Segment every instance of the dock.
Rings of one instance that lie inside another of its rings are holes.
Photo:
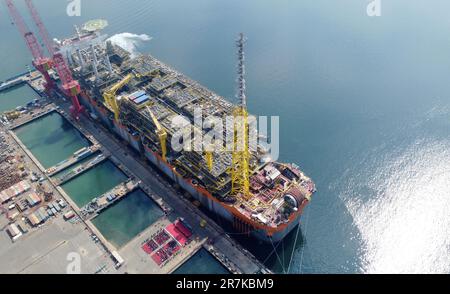
[[[95,153],[100,149],[100,145],[91,145],[93,146],[83,148],[75,152],[72,156],[65,160],[52,167],[49,168],[45,171],[47,175],[52,176],[79,162],[91,155]],[[100,163],[98,162],[94,162],[94,165]],[[89,168],[92,167],[91,165]]]
[[[109,158],[103,154],[99,154],[93,159],[85,163],[76,166],[71,170],[60,177],[56,177],[53,182],[57,185],[62,185],[67,182],[71,180],[81,174],[87,171],[101,163],[107,159]],[[57,173],[52,173],[55,174]]]
[[[17,76],[0,83],[0,91],[2,91],[7,90],[11,88],[25,83],[29,81],[30,79],[31,78],[27,75],[29,74],[21,74]]]
[[[28,113],[23,115],[10,124],[9,128],[10,130],[14,130],[32,122],[40,118],[48,115],[56,110],[56,108],[54,107],[48,107],[48,106],[43,108],[32,114]]]
[[[80,209],[80,212],[84,220],[89,220],[96,217],[102,211],[106,209],[113,204],[129,194],[139,187],[139,182],[131,180],[127,181],[119,184],[110,190],[106,192],[102,195],[93,199],[90,203]]]

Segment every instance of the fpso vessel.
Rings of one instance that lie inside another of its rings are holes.
[[[302,212],[315,190],[315,184],[294,164],[285,164],[268,160],[263,147],[259,146],[251,151],[250,168],[250,190],[253,196],[247,199],[231,194],[231,181],[229,170],[231,163],[231,152],[213,152],[213,167],[208,166],[206,155],[201,152],[172,150],[171,144],[167,144],[167,155],[165,159],[162,155],[161,145],[157,132],[157,123],[165,130],[168,143],[176,131],[171,121],[181,114],[193,124],[195,107],[201,107],[204,118],[211,115],[223,117],[232,115],[234,105],[153,57],[149,55],[134,55],[108,40],[93,22],[77,30],[77,34],[69,38],[57,42],[60,50],[67,59],[75,78],[79,80],[82,88],[80,100],[91,117],[97,120],[126,142],[211,212],[230,222],[237,232],[250,235],[264,241],[280,241],[299,223]],[[117,87],[116,110],[104,97],[104,93],[131,75],[135,77]],[[152,119],[151,112],[157,120]]]

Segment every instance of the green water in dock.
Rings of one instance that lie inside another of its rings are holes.
[[[0,92],[0,113],[7,111],[12,110],[19,106],[25,106],[29,102],[35,99],[39,98],[39,95],[31,88],[26,84],[18,86]]]
[[[89,146],[89,141],[63,117],[58,112],[53,112],[47,115],[29,123],[15,130],[16,134],[21,141],[31,152],[42,165],[46,168],[53,166],[70,157],[73,153],[82,148]]]
[[[214,257],[209,253],[206,249],[202,248],[193,256],[176,270],[172,274],[229,274],[230,272]]]
[[[164,215],[163,211],[159,207],[155,202],[140,189],[137,189],[128,195],[123,199],[117,202],[103,212],[98,216],[92,220],[93,223],[106,239],[118,248],[122,247],[137,235]]]
[[[80,208],[86,205],[93,199],[107,192],[119,184],[127,179],[126,175],[110,161],[106,160],[96,166],[81,174],[61,186],[62,188]]]

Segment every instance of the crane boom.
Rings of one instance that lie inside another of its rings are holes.
[[[55,51],[53,46],[53,42],[50,37],[47,30],[40,17],[38,13],[31,0],[25,0],[25,2],[29,10],[36,25],[37,26],[42,39],[50,55],[53,56]]]
[[[39,59],[43,57],[43,54],[41,48],[38,43],[36,38],[28,27],[19,13],[11,0],[5,0],[7,7],[14,22],[19,30],[20,34],[24,37],[25,41],[31,52],[34,59]]]
[[[130,73],[103,93],[103,96],[106,103],[113,112],[115,120],[118,121],[120,113],[118,102],[116,96],[117,92],[134,78],[136,77],[140,78],[146,76],[150,76],[152,73],[144,74],[136,74]],[[156,133],[158,137],[160,142],[161,154],[163,160],[166,160],[167,149],[166,145],[167,133],[149,107],[147,106],[147,110],[153,122],[156,127]]]
[[[41,47],[36,38],[34,34],[28,27],[19,13],[11,0],[5,0],[8,10],[14,22],[20,33],[24,39],[33,57],[33,64],[38,71],[44,76],[46,82],[45,87],[47,93],[51,93],[50,92],[54,85],[53,81],[50,76],[48,72],[52,67],[52,61],[50,58],[44,57]]]
[[[72,116],[79,120],[79,114],[83,111],[83,107],[79,104],[78,95],[81,91],[78,81],[74,80],[70,69],[63,56],[60,52],[55,52],[52,41],[50,39],[48,32],[31,0],[25,0],[28,8],[37,27],[47,49],[52,56],[53,61],[55,70],[56,70],[61,81],[63,90],[71,99],[72,104],[71,108]]]
[[[160,141],[161,153],[163,160],[166,160],[167,149],[166,146],[167,133],[164,128],[163,128],[154,114],[151,110],[149,106],[146,107],[146,108],[152,119],[152,120],[156,127],[156,133],[158,136]]]
[[[63,56],[61,53],[56,53],[53,57],[55,70],[58,72],[58,75],[63,85],[73,85],[77,88],[79,89],[79,85],[77,86],[73,83],[75,82]],[[78,91],[76,94],[80,93]]]
[[[129,74],[122,79],[122,80],[115,84],[110,88],[103,93],[103,96],[106,103],[110,108],[113,111],[115,120],[118,121],[119,117],[119,107],[117,102],[116,95],[117,91],[127,84],[134,78],[134,74]]]

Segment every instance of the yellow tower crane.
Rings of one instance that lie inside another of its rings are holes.
[[[129,74],[126,76],[120,81],[115,84],[110,88],[103,93],[104,100],[114,113],[114,118],[117,122],[119,118],[119,109],[118,102],[116,98],[116,95],[117,91],[127,84],[134,78],[134,74]]]
[[[156,133],[159,138],[160,142],[161,152],[162,159],[166,161],[166,155],[167,151],[166,146],[167,133],[163,127],[161,125],[156,117],[151,110],[149,106],[146,107],[146,108],[154,123],[156,127]]]
[[[234,124],[233,149],[232,154],[231,179],[232,187],[231,194],[235,196],[241,195],[240,196],[247,200],[251,199],[252,195],[250,191],[250,169],[249,167],[250,161],[248,116],[245,89],[245,80],[244,47],[245,39],[243,34],[241,33],[237,41],[238,55],[238,91],[236,95],[240,102],[233,112]]]

